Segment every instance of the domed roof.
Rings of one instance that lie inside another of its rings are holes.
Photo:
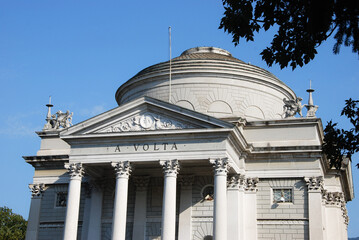
[[[273,119],[280,118],[283,110],[283,98],[295,99],[295,93],[287,86],[270,72],[258,67],[244,62],[234,57],[227,51],[219,48],[211,47],[197,47],[186,50],[179,56],[172,59],[171,64],[171,90],[169,86],[170,61],[153,65],[141,71],[121,86],[116,93],[116,99],[119,105],[143,96],[148,96],[165,101],[171,101],[171,103],[219,118],[223,118],[242,117],[251,120]]]
[[[172,61],[187,59],[198,59],[196,60],[202,59],[221,60],[225,60],[239,62],[244,63],[244,62],[240,60],[235,58],[227,51],[226,50],[214,47],[195,47],[197,48],[192,48],[185,51],[179,56],[175,58],[172,59]]]

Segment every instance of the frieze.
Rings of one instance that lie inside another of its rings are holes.
[[[157,114],[151,113],[147,113],[129,118],[114,124],[106,128],[99,131],[100,134],[106,132],[110,133],[119,132],[146,131],[153,130],[161,130],[178,129],[193,128],[192,126],[179,122]]]
[[[129,145],[118,145],[114,146],[114,152],[116,153],[120,153],[123,151],[141,152],[145,152],[150,151],[148,152],[155,151],[174,151],[178,150],[177,144],[174,142],[168,143],[170,142],[156,142],[152,143],[136,143]]]

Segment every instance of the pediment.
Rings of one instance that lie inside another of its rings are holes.
[[[186,129],[215,128],[232,127],[232,124],[206,115],[152,98],[144,97],[125,104],[80,123],[62,131],[60,136],[78,135],[116,133],[153,131],[174,130]]]

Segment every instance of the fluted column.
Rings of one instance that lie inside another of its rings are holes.
[[[308,187],[308,204],[309,226],[309,238],[312,239],[316,239],[320,240],[324,239],[323,218],[322,200],[323,178],[321,177],[312,177],[310,178],[305,178],[306,183]]]
[[[161,232],[162,240],[175,240],[176,213],[176,196],[177,176],[179,169],[179,165],[177,160],[168,160],[166,161],[160,161],[160,165],[163,167],[164,177],[163,201],[162,212],[162,227]]]
[[[66,213],[64,231],[64,240],[77,240],[78,221],[80,201],[81,188],[81,184],[82,178],[84,171],[83,167],[81,163],[73,163],[71,164],[66,164],[65,166],[68,170],[70,177],[69,185],[68,190],[68,196]]]
[[[223,159],[217,158],[219,159],[210,159],[210,163],[213,164],[214,170],[214,211],[213,226],[214,240],[218,240],[227,239],[227,174],[229,169],[228,158],[221,158]]]
[[[26,235],[26,240],[36,240],[38,236],[38,232],[40,220],[40,217],[41,203],[43,192],[45,189],[45,185],[43,184],[29,184],[29,187],[32,195],[29,215],[27,228]]]
[[[112,163],[113,168],[114,167],[116,175],[116,184],[115,195],[113,215],[112,232],[112,240],[125,240],[126,232],[127,205],[128,191],[128,181],[131,170],[130,163],[127,161],[116,162]]]
[[[147,194],[147,190],[150,178],[149,176],[135,176],[137,177],[133,177],[133,181],[136,187],[135,207],[134,212],[134,218],[133,229],[132,240],[141,240],[145,239],[146,231],[146,216]]]

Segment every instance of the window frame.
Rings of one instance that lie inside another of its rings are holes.
[[[66,191],[56,191],[55,194],[54,208],[66,208],[68,204],[67,205],[68,201],[68,192]],[[59,194],[65,194],[66,196],[66,201],[65,206],[59,206],[57,205],[58,201],[58,198]]]
[[[278,204],[282,205],[289,204],[294,204],[294,187],[272,187],[271,190],[271,204]],[[290,190],[291,192],[291,201],[287,201],[283,202],[279,201],[275,201],[274,196],[274,190]]]

